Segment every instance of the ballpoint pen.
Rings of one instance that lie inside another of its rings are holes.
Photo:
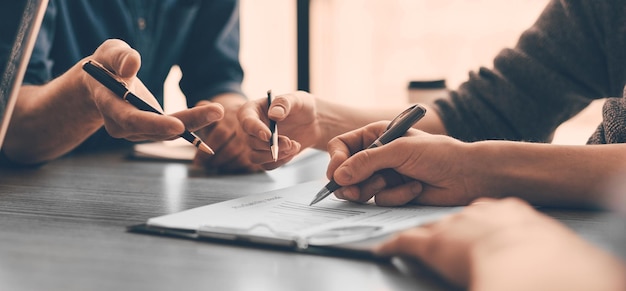
[[[273,158],[274,162],[276,162],[278,158],[278,136],[277,123],[274,121],[270,119],[269,122],[269,126],[271,134],[270,141],[269,141],[272,158]],[[267,95],[268,111],[273,99],[273,98],[271,90],[267,90]]]
[[[163,115],[163,112],[153,107],[137,96],[128,89],[126,83],[111,71],[106,68],[101,64],[93,60],[88,60],[83,65],[83,69],[95,79],[117,95],[119,97],[141,110],[155,113]],[[192,144],[201,151],[213,155],[214,151],[199,138],[195,133],[185,130],[180,136]]]
[[[391,121],[385,132],[372,143],[367,149],[378,147],[388,143],[402,136],[418,121],[426,114],[426,110],[423,106],[416,104],[408,108]],[[316,195],[310,204],[310,206],[315,204],[322,200],[341,187],[332,178]]]

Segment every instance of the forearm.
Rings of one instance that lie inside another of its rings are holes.
[[[469,153],[470,158],[467,167],[467,175],[477,177],[468,179],[468,181],[481,181],[479,185],[471,185],[488,196],[500,197],[509,196],[516,196],[526,200],[535,205],[567,207],[578,207],[601,206],[604,202],[604,187],[626,169],[626,146],[620,144],[585,146],[553,145],[549,144],[491,141],[469,144],[472,148]],[[489,177],[486,181],[484,177]]]
[[[316,98],[317,115],[317,119],[321,128],[322,135],[318,142],[313,147],[322,150],[326,150],[328,142],[334,137],[347,132],[364,126],[373,122],[384,120],[390,121],[405,109],[405,107],[385,108],[362,108],[347,106],[341,104],[333,103],[325,99],[320,98]],[[427,108],[427,115],[415,125],[415,128],[434,134],[447,134],[439,117],[434,111]]]
[[[76,66],[65,74],[54,80],[42,86],[22,86],[12,117],[4,144],[3,149],[8,158],[16,163],[30,164],[42,162],[58,157],[72,150],[103,125],[103,120],[91,98],[88,97],[89,92],[82,85],[80,68]]]

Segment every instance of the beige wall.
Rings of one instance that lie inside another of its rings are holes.
[[[502,48],[514,46],[522,31],[532,25],[549,0],[312,0],[312,92],[320,98],[331,98],[338,102],[364,107],[381,106],[397,106],[407,102],[407,85],[410,80],[445,78],[449,88],[454,88],[467,79],[468,72],[482,66],[491,67],[493,58]],[[567,144],[583,144],[599,123],[602,101],[596,101],[577,117],[561,126],[555,135],[554,143]]]
[[[450,87],[454,87],[467,78],[468,70],[475,70],[480,66],[490,66],[493,57],[504,47],[514,45],[521,32],[532,24],[548,0],[340,0],[312,0],[314,18],[312,36],[313,67],[312,90],[320,97],[335,97],[342,102],[367,106],[381,103],[400,104],[406,101],[406,86],[411,79],[445,78]]]
[[[243,85],[243,90],[251,98],[264,97],[267,90],[271,89],[276,93],[292,92],[297,88],[296,19],[296,0],[241,0],[241,47],[240,58],[245,73]]]
[[[502,48],[514,45],[521,32],[533,23],[548,0],[311,0],[312,22],[311,54],[312,58],[311,90],[318,98],[332,98],[337,102],[366,107],[405,104],[407,97],[407,85],[410,80],[444,77],[452,89],[467,78],[467,73],[482,66],[491,66],[492,59]],[[241,60],[245,73],[243,89],[250,98],[262,98],[268,89],[280,93],[294,91],[297,85],[295,0],[241,0]],[[555,138],[557,143],[583,143],[599,122],[600,102],[596,102],[578,118],[560,129]],[[180,96],[177,87],[178,71],[174,68],[172,76],[166,85],[166,96]],[[180,109],[180,102],[166,102],[166,110],[170,112]]]

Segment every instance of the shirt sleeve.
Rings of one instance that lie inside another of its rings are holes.
[[[0,73],[3,73],[3,70],[6,70],[7,63],[11,60],[11,54],[17,35],[17,31],[21,23],[23,15],[25,2],[20,1],[7,1],[2,3],[2,9],[0,9]]]
[[[53,78],[52,71],[53,62],[49,55],[52,47],[55,31],[55,24],[57,16],[57,10],[55,0],[50,0],[43,19],[32,53],[24,78],[23,83],[33,85],[40,85],[49,81]]]
[[[619,95],[625,79],[624,72],[626,65],[624,50],[624,16],[618,12],[624,10],[624,4],[617,1],[602,1],[554,0],[549,3],[533,26],[523,33],[515,48],[502,50],[495,58],[492,69],[482,68],[477,72],[471,72],[468,81],[464,83],[446,99],[437,100],[434,108],[440,115],[449,134],[461,140],[470,141],[497,139],[536,141],[550,141],[555,130],[561,123],[572,117],[595,99]]]
[[[196,22],[189,38],[189,42],[184,51],[180,64],[182,75],[180,86],[187,99],[188,106],[193,107],[199,101],[209,99],[221,93],[237,93],[243,95],[241,88],[241,83],[243,79],[243,71],[239,61],[240,32],[239,27],[239,3],[235,0],[221,0],[217,1],[203,1]]]

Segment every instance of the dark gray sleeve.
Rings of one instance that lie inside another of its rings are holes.
[[[440,115],[449,134],[461,140],[470,141],[493,139],[536,141],[550,141],[554,130],[562,123],[575,115],[595,99],[620,95],[625,82],[626,58],[626,40],[625,0],[597,1],[571,0],[554,0],[549,3],[533,26],[523,33],[514,49],[503,49],[495,58],[492,69],[482,68],[477,72],[471,72],[468,80],[450,94],[449,98],[435,101],[435,109]]]
[[[240,34],[239,1],[235,0],[218,0],[214,1],[203,1],[193,29],[189,38],[191,40],[184,51],[180,64],[183,75],[179,85],[187,98],[188,107],[193,107],[199,101],[208,99],[223,93],[237,93],[243,96],[241,85],[243,78],[243,71],[239,60]]]

